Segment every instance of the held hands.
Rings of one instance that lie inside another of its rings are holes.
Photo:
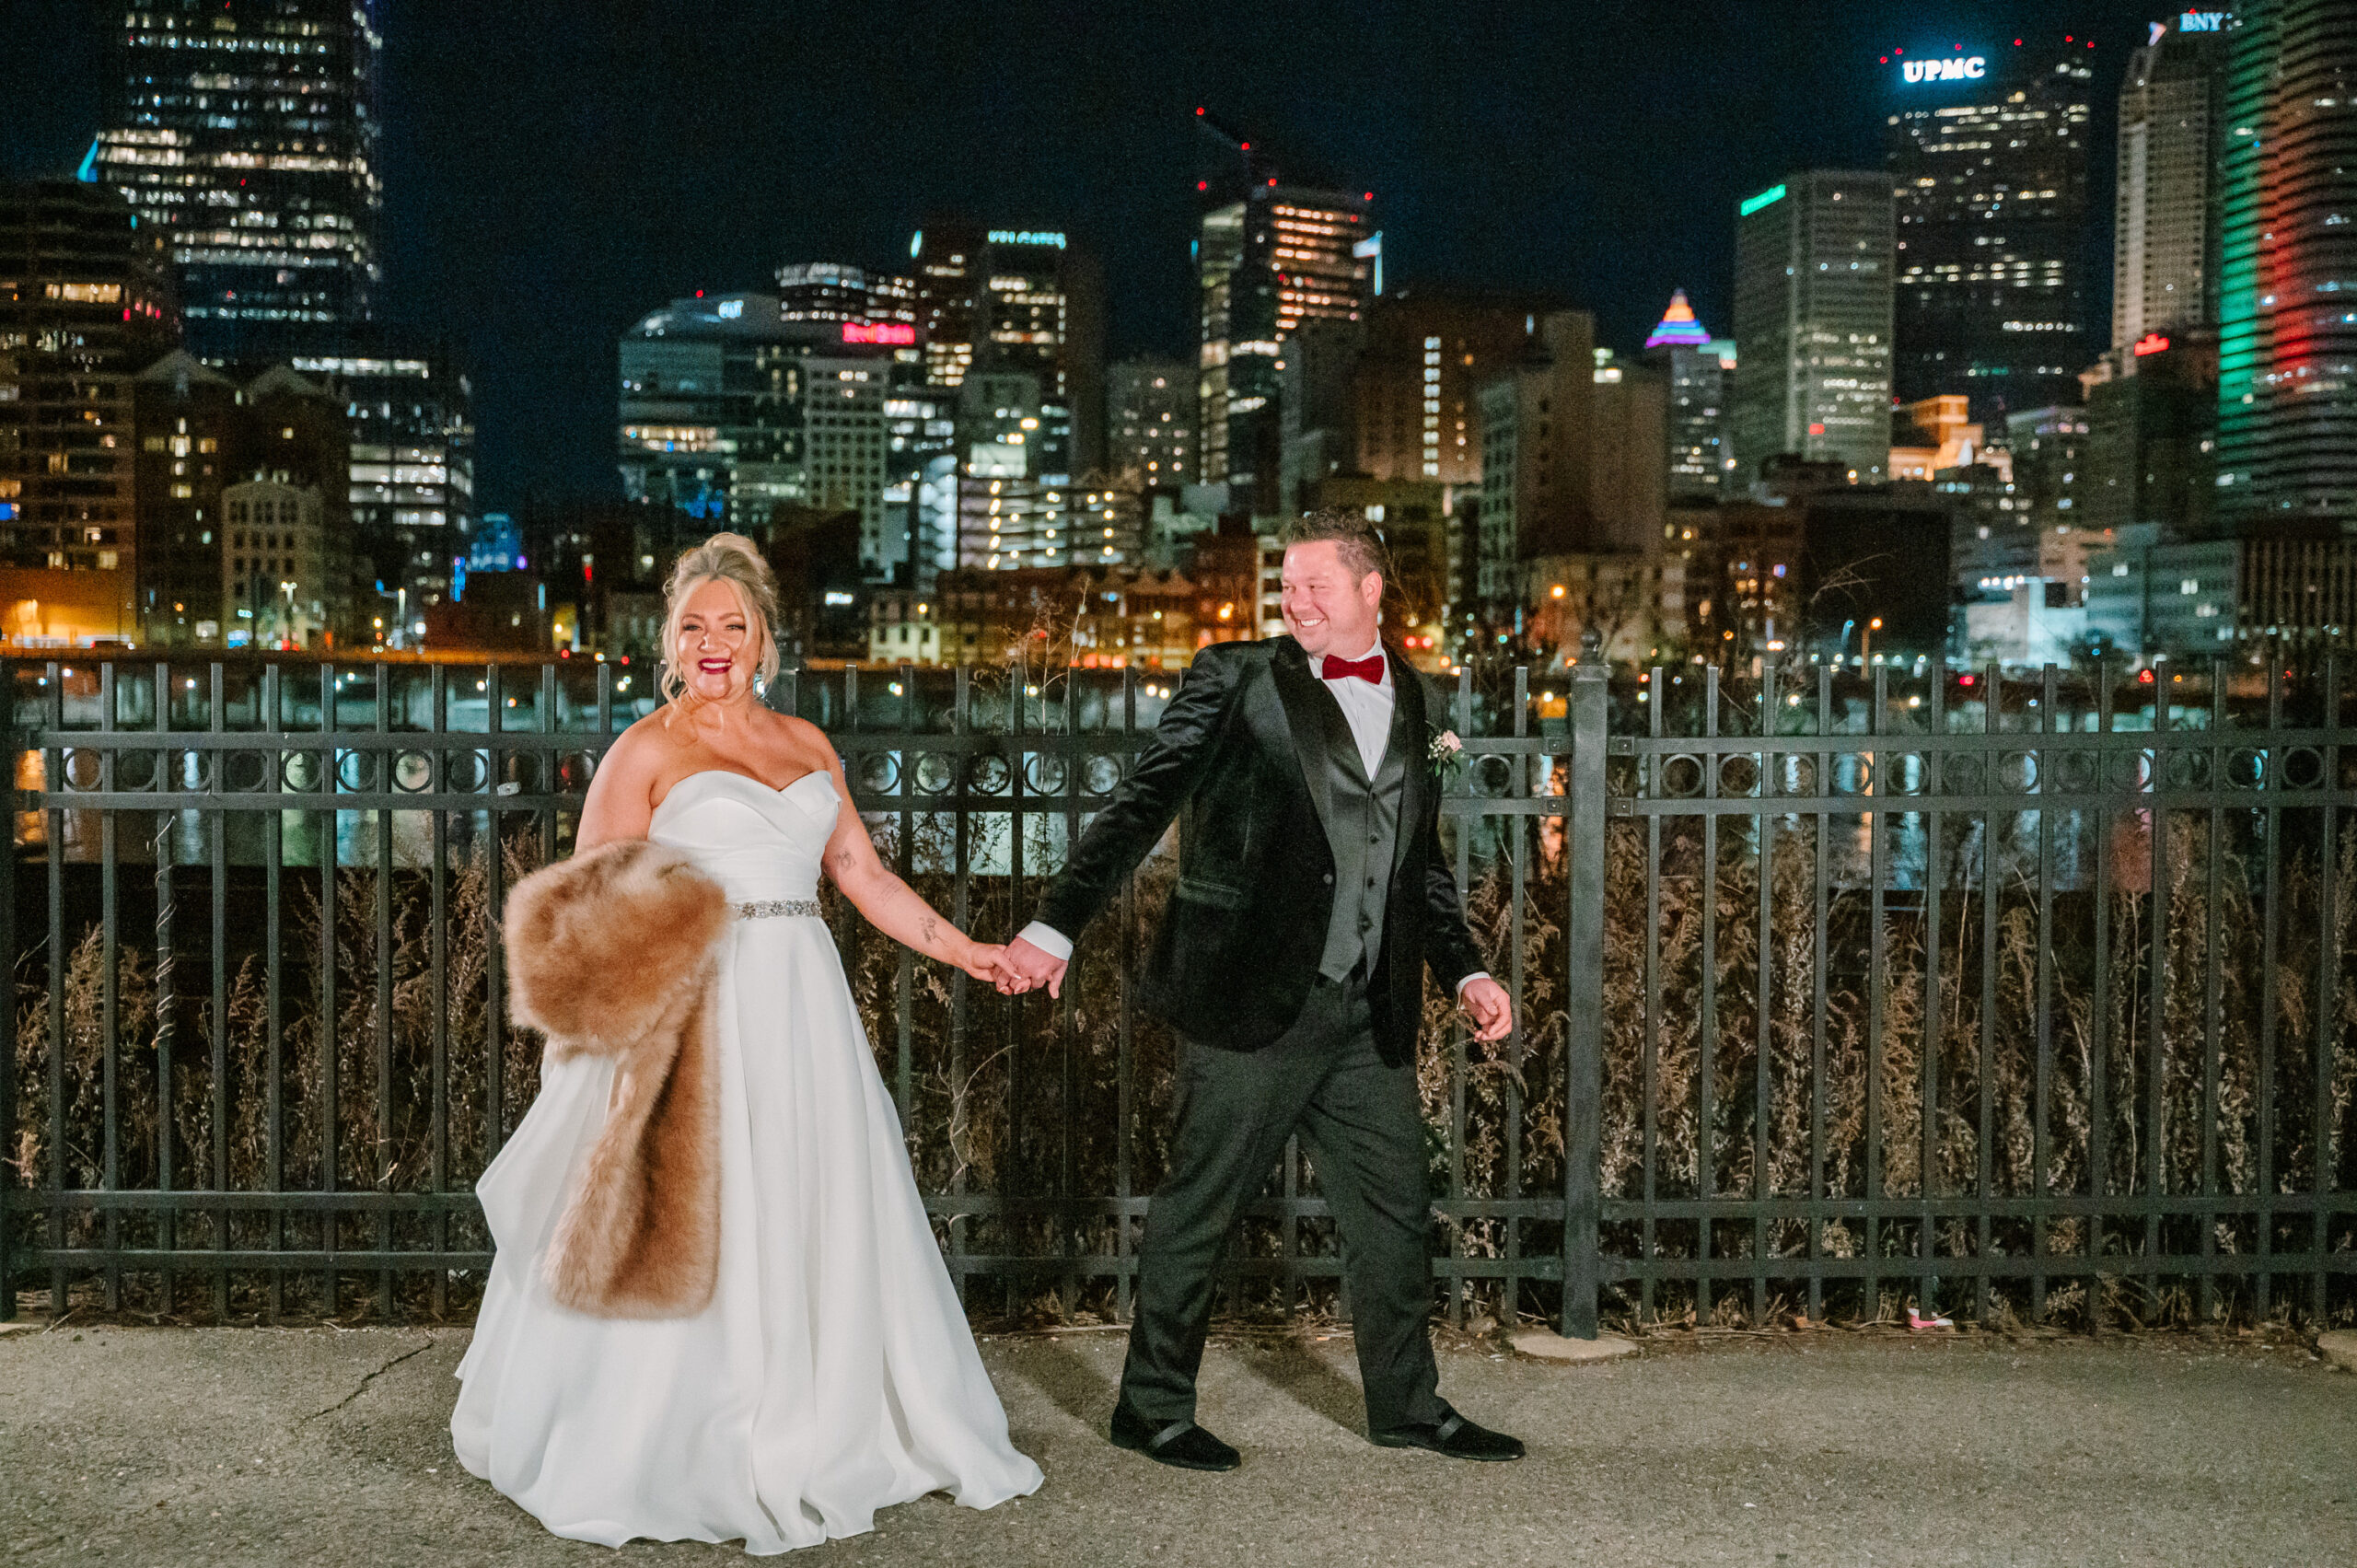
[[[1014,995],[1027,993],[1042,981],[1026,971],[1014,952],[1017,946],[1044,959],[1045,956],[1028,944],[1019,942],[1014,946],[968,942],[966,954],[958,960],[958,966],[974,978],[995,987],[1003,994]],[[1063,964],[1053,963],[1054,980],[1050,982],[1052,995],[1058,993]]]
[[[1503,987],[1488,977],[1477,977],[1467,983],[1457,996],[1458,1005],[1468,1015],[1472,1022],[1474,1038],[1484,1042],[1493,1041],[1503,1038],[1510,1031],[1513,1020],[1510,998]]]
[[[1045,984],[1051,997],[1061,997],[1061,984],[1069,961],[1053,958],[1035,945],[1019,936],[1001,949],[999,990],[1004,994],[1020,994]]]

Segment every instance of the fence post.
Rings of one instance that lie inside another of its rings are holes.
[[[5,861],[0,863],[0,973],[13,994],[17,952],[15,910],[17,852],[15,837],[19,804],[17,772],[21,751],[17,719],[17,666],[13,660],[0,661],[0,767],[5,767],[6,822]],[[13,1320],[17,1314],[14,1237],[22,1212],[11,1208],[6,1200],[20,1185],[5,1152],[17,1148],[16,1043],[12,1028],[0,1047],[0,1322]]]
[[[1607,792],[1606,770],[1608,667],[1593,633],[1583,639],[1582,656],[1570,674],[1569,815],[1566,825],[1568,877],[1566,1009],[1567,1055],[1562,1332],[1566,1337],[1594,1340],[1598,1334],[1601,1050]]]

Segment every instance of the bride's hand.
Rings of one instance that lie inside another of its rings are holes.
[[[1028,982],[1005,962],[1005,947],[1001,944],[970,943],[966,956],[959,961],[959,967],[975,979],[993,985],[1003,993],[1013,993],[1028,988]]]

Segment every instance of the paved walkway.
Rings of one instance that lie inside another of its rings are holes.
[[[983,1515],[930,1498],[884,1514],[875,1533],[797,1556],[804,1564],[2346,1564],[2357,1561],[2357,1377],[2329,1374],[2297,1345],[2269,1352],[2175,1341],[2017,1344],[1991,1337],[1932,1343],[1835,1334],[1689,1351],[1655,1349],[1617,1364],[1568,1368],[1459,1349],[1443,1356],[1444,1389],[1475,1417],[1528,1438],[1533,1457],[1516,1466],[1469,1466],[1364,1444],[1347,1338],[1240,1342],[1215,1347],[1206,1369],[1204,1419],[1245,1450],[1246,1468],[1226,1477],[1178,1473],[1110,1448],[1100,1438],[1122,1349],[1118,1332],[989,1341],[985,1344],[1017,1441],[1048,1472],[1042,1493]],[[15,1564],[429,1564],[605,1563],[614,1553],[552,1538],[451,1459],[445,1425],[463,1330],[86,1329],[0,1335],[0,1560]],[[624,1560],[687,1564],[741,1560],[736,1549],[636,1543]]]

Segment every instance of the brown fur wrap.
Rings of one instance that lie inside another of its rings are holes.
[[[616,1059],[617,1071],[604,1126],[585,1161],[543,1263],[552,1298],[568,1308],[605,1318],[650,1318],[692,1316],[709,1303],[716,1284],[720,1230],[716,1050],[713,1028],[718,946],[733,914],[722,889],[681,854],[644,841],[623,840],[543,868],[518,882],[506,900],[504,925],[513,1020],[545,1033],[553,1058],[602,1054]]]

